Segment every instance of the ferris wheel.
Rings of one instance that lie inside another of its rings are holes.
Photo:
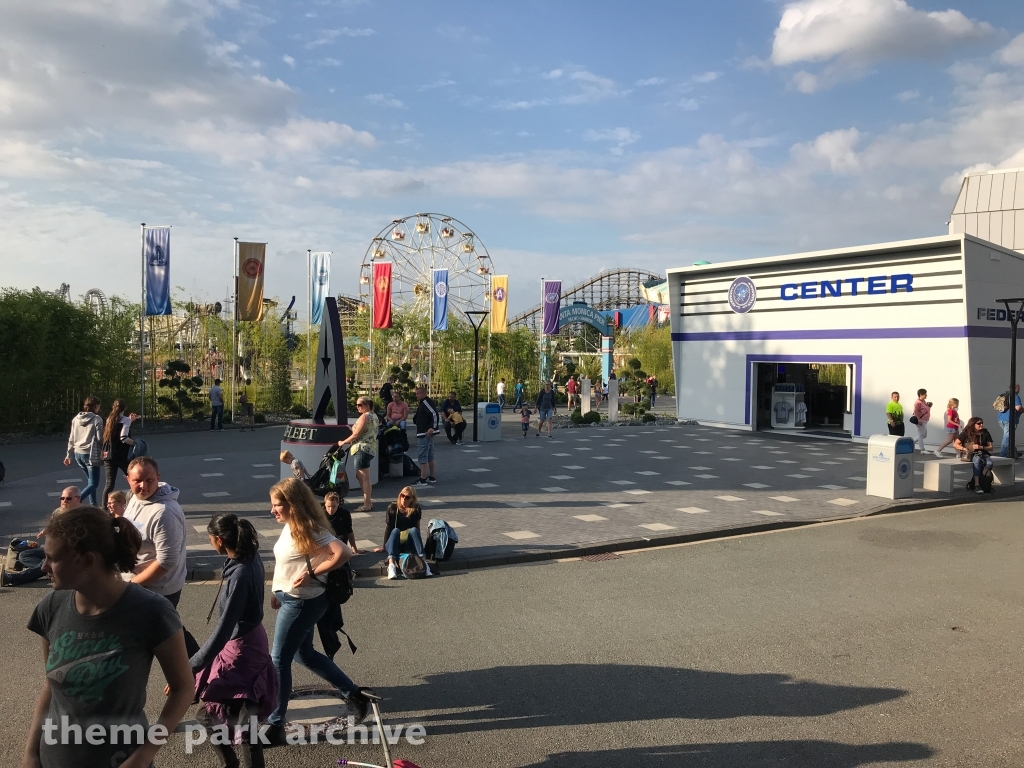
[[[372,297],[373,263],[388,261],[392,263],[392,299],[394,306],[428,316],[432,306],[433,282],[432,269],[446,268],[448,272],[448,299],[452,309],[462,311],[485,308],[487,301],[493,263],[484,245],[466,225],[452,217],[436,213],[419,213],[414,215],[394,220],[373,238],[363,259],[360,274],[360,298],[368,304]]]

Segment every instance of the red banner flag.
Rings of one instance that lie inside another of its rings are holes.
[[[386,329],[392,327],[392,264],[388,262],[380,262],[373,265],[373,329]]]

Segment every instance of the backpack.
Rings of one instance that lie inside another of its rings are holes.
[[[1009,411],[1010,396],[1010,392],[1006,391],[998,396],[993,403],[993,407],[995,411],[1001,413]]]
[[[314,574],[310,558],[306,556],[307,569],[312,579],[323,586],[329,603],[341,605],[347,602],[353,593],[353,573],[350,565],[346,563],[340,567],[328,572],[325,579],[322,575],[318,577]]]
[[[425,577],[426,568],[426,564],[425,560],[415,553],[406,553],[399,556],[399,570],[406,579],[418,579]]]
[[[310,478],[305,481],[315,495],[322,497],[332,491],[338,493],[339,497],[344,499],[349,489],[346,470],[348,456],[347,452],[342,453],[336,444],[330,447],[321,460],[319,467]]]
[[[993,493],[993,474],[990,472],[984,472],[978,479],[978,483],[980,488],[984,493],[989,494]]]
[[[407,455],[403,455],[403,477],[410,477],[414,476],[419,477],[420,473],[419,467],[413,459]]]

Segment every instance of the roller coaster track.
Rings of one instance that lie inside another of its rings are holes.
[[[660,275],[643,270],[635,269],[622,268],[603,271],[562,292],[561,299],[562,304],[583,301],[596,310],[603,311],[625,308],[648,302],[642,290],[644,282],[664,279]],[[511,327],[526,327],[535,332],[539,330],[542,319],[542,304],[538,305],[511,318],[507,324]]]

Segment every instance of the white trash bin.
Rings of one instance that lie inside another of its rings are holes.
[[[911,498],[914,494],[915,468],[914,438],[888,435],[871,435],[868,444],[866,494],[891,499]]]
[[[501,409],[497,403],[482,403],[477,404],[477,426],[478,440],[482,442],[501,441]],[[468,424],[467,431],[472,427]]]

